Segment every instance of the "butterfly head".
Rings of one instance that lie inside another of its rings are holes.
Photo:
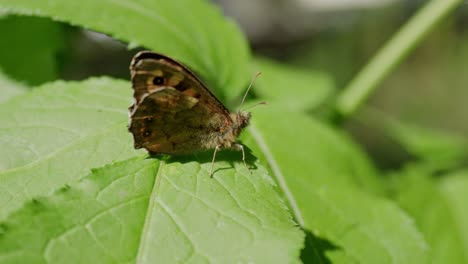
[[[242,130],[248,125],[251,117],[251,113],[249,112],[243,112],[239,111],[235,113],[230,114],[233,121],[233,133],[235,136],[239,135]]]
[[[244,112],[241,110],[243,105],[252,86],[257,77],[262,73],[258,72],[252,79],[242,99],[240,104],[239,109],[236,113],[231,115],[232,120],[233,119],[236,130],[237,128],[236,134],[238,135],[241,131],[244,128],[248,125],[251,117],[251,113],[249,112]],[[263,101],[262,103],[259,104],[263,104]]]
[[[236,123],[237,121],[237,127],[240,129],[242,129],[246,127],[249,123],[251,117],[251,113],[249,112],[239,112],[241,111],[237,112],[237,118]]]

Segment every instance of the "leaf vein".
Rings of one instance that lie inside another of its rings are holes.
[[[253,242],[255,236],[253,231],[245,224],[242,223],[238,220],[233,217],[223,213],[218,209],[212,205],[202,199],[198,197],[186,190],[179,187],[174,183],[167,177],[163,176],[165,180],[169,182],[176,190],[180,192],[188,195],[194,199],[199,201],[203,204],[208,208],[213,210],[219,215],[232,220],[234,222],[248,231],[250,235],[250,238]],[[245,211],[240,205],[236,202],[239,208]],[[246,213],[250,214],[249,212]],[[233,200],[235,200],[234,197]]]
[[[304,219],[302,215],[298,205],[291,191],[288,186],[284,176],[277,162],[274,157],[274,155],[269,148],[266,142],[264,141],[263,136],[260,132],[255,126],[253,121],[249,126],[248,129],[258,145],[264,154],[279,185],[286,197],[294,215],[296,219],[300,226],[304,226]]]

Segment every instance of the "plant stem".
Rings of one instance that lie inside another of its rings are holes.
[[[371,94],[384,79],[425,37],[429,32],[435,28],[436,24],[446,16],[458,5],[462,4],[464,0],[432,0],[419,10],[392,38],[355,77],[341,93],[337,99],[336,108],[341,117],[345,118],[354,113],[360,106]]]

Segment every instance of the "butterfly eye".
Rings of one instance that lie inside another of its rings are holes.
[[[149,137],[151,135],[151,131],[144,131],[143,134],[144,137]]]
[[[164,82],[164,78],[162,77],[155,77],[153,80],[153,84],[156,85],[162,85]]]

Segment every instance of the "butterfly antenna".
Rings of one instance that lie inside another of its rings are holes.
[[[244,111],[248,109],[250,109],[259,105],[264,105],[268,103],[266,101],[262,101],[257,103],[256,103],[243,109],[242,110]]]
[[[239,107],[239,112],[242,108],[242,106],[247,97],[248,94],[254,82],[257,78],[260,74],[261,76],[261,72],[257,72],[255,76],[252,79],[243,97]]]

